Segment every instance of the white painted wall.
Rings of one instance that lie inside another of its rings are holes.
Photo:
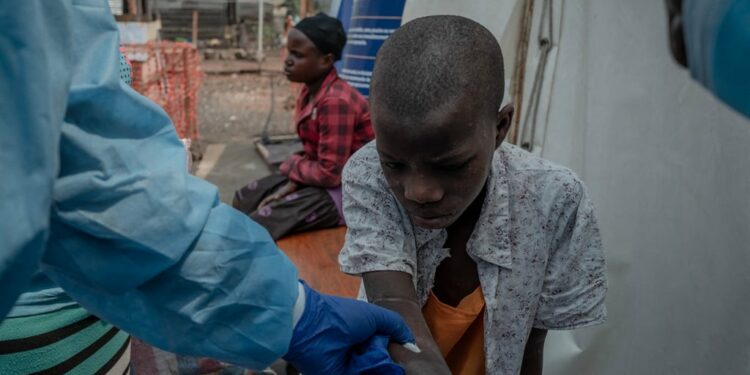
[[[555,0],[561,36],[545,81],[543,110],[535,141],[542,156],[574,168],[587,183],[598,209],[609,266],[609,323],[600,327],[550,335],[547,345],[545,374],[750,374],[750,183],[750,123],[714,99],[671,61],[666,36],[666,13],[662,0]],[[502,38],[504,15],[496,12],[510,12],[512,1],[486,1],[408,0],[409,18],[423,14],[452,13],[466,15],[484,24]]]
[[[405,23],[415,18],[431,15],[458,15],[469,18],[479,23],[491,31],[501,45],[505,61],[506,93],[510,91],[516,56],[516,48],[518,41],[523,1],[515,0],[489,1],[424,0],[406,0],[402,22]]]

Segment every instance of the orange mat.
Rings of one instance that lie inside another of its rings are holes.
[[[343,273],[339,270],[338,261],[338,255],[344,243],[345,227],[321,230],[292,235],[277,241],[278,245],[298,268],[300,277],[315,289],[323,293],[347,297],[356,297],[360,283],[360,279]]]

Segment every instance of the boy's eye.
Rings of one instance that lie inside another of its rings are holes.
[[[446,171],[457,171],[462,169],[468,165],[471,161],[471,159],[457,164],[450,164],[441,166],[440,168]]]
[[[403,164],[402,163],[392,162],[383,162],[383,163],[388,169],[397,170],[402,168],[403,166]]]

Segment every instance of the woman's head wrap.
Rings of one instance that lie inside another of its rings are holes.
[[[342,23],[337,19],[324,14],[319,12],[317,15],[303,19],[293,27],[307,36],[323,54],[332,53],[337,61],[341,58],[341,54],[347,40]]]

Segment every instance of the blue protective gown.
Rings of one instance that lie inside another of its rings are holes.
[[[183,354],[208,356],[252,368],[263,367],[286,352],[292,332],[292,309],[297,297],[297,272],[290,262],[277,248],[265,230],[239,212],[219,202],[216,187],[187,174],[183,147],[164,111],[120,81],[118,66],[118,31],[106,0],[0,0],[0,163],[2,178],[0,193],[0,317],[6,315],[20,293],[29,288],[32,275],[39,269],[89,311],[158,347]],[[45,278],[35,280],[34,290],[44,290]]]

